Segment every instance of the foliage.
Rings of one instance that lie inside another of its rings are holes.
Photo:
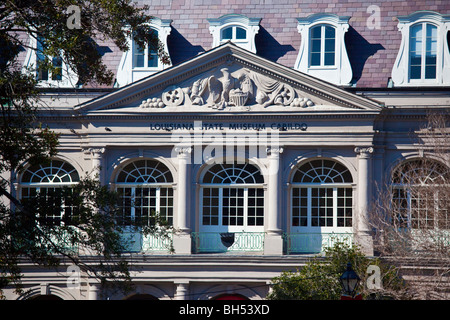
[[[129,281],[129,266],[122,256],[123,246],[119,235],[120,227],[115,220],[116,195],[94,179],[85,179],[75,186],[62,189],[52,194],[41,194],[22,202],[12,192],[11,179],[26,165],[45,163],[58,153],[59,135],[42,125],[38,116],[38,109],[44,107],[39,99],[40,91],[35,77],[37,69],[22,73],[22,66],[18,64],[18,57],[24,49],[30,48],[29,37],[44,39],[41,53],[45,60],[39,67],[52,71],[53,65],[49,57],[59,56],[77,74],[80,84],[111,84],[114,76],[102,61],[102,53],[96,41],[110,40],[121,50],[127,50],[127,37],[131,36],[141,45],[148,43],[150,47],[157,49],[163,63],[167,61],[167,56],[163,53],[162,46],[148,25],[152,17],[146,14],[147,7],[139,7],[131,0],[116,0],[112,1],[94,0],[5,0],[0,2],[0,213],[0,289],[8,285],[14,285],[21,290],[21,275],[20,262],[25,258],[44,266],[57,266],[64,259],[81,267],[84,272],[105,282],[115,280],[126,285]],[[73,28],[68,25],[73,13],[68,7],[75,4],[81,13],[80,26]],[[72,211],[64,220],[56,223],[52,218],[68,208]],[[95,254],[96,258],[88,263],[81,258],[82,254]]]
[[[312,258],[305,266],[295,272],[289,271],[285,271],[280,276],[273,278],[273,285],[271,293],[266,297],[271,300],[336,300],[341,298],[342,290],[339,279],[346,269],[347,263],[351,263],[354,270],[359,276],[361,280],[359,291],[365,299],[394,298],[400,298],[404,299],[409,298],[407,288],[402,280],[397,273],[397,269],[383,263],[377,259],[371,259],[365,256],[357,246],[338,242],[332,247],[325,249],[325,255]],[[369,275],[366,273],[368,265],[375,265],[380,267],[382,279],[382,287],[377,290],[369,290],[364,285]]]

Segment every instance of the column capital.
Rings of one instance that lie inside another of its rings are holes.
[[[374,148],[370,146],[368,147],[355,147],[354,152],[358,154],[359,154],[360,157],[365,158],[369,158],[374,151]]]
[[[101,157],[102,154],[105,153],[106,149],[104,148],[99,148],[101,147],[96,148],[94,147],[90,147],[92,148],[87,148],[83,149],[83,153],[87,155],[89,155],[89,154],[95,157]]]
[[[266,148],[266,152],[269,156],[269,154],[273,156],[279,156],[282,152],[283,154],[284,148],[282,147],[268,147]]]
[[[190,146],[176,146],[174,149],[176,153],[177,151],[178,157],[187,157],[192,151],[192,147]]]

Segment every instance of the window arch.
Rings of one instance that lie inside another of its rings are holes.
[[[201,224],[203,229],[237,231],[262,229],[264,225],[264,200],[263,177],[259,169],[255,166],[249,163],[241,164],[237,163],[231,164],[217,164],[209,168],[203,177],[201,184]]]
[[[121,215],[119,222],[123,225],[129,225],[137,223],[147,225],[152,225],[154,214],[158,214],[170,224],[173,224],[173,177],[169,168],[161,162],[156,160],[146,159],[134,161],[125,166],[117,175],[116,182],[116,190],[119,196],[119,203]]]
[[[295,228],[314,228],[318,227],[327,228],[348,228],[352,226],[353,204],[353,193],[352,186],[353,180],[350,171],[343,165],[333,160],[323,159],[320,159],[307,162],[299,166],[297,166],[291,180],[291,208],[292,212],[291,217],[291,226]]]
[[[448,212],[450,205],[450,199],[447,199],[450,171],[448,167],[436,161],[417,159],[404,162],[397,167],[393,172],[391,181],[392,189],[392,203],[395,220],[394,223],[398,223],[400,227],[406,227],[414,229],[433,229],[437,228],[450,229],[450,217]]]
[[[336,29],[334,26],[327,24],[320,24],[315,26],[310,29],[310,45],[309,62],[309,66],[335,66],[336,44]]]
[[[424,81],[427,79],[436,79],[437,55],[437,33],[438,27],[432,23],[420,22],[422,23],[417,23],[411,26],[410,34],[409,59],[409,80],[417,80]]]
[[[21,189],[21,197],[24,204],[36,207],[41,205],[45,206],[45,210],[41,211],[39,219],[42,224],[53,225],[58,225],[62,223],[71,224],[76,211],[75,207],[71,204],[71,191],[70,187],[79,182],[80,178],[76,169],[70,164],[64,161],[58,160],[53,160],[46,164],[41,164],[33,165],[26,169],[22,175],[20,183]]]

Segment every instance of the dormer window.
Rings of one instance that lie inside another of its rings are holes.
[[[63,61],[61,55],[53,56],[47,56],[45,53],[45,40],[40,37],[30,36],[30,48],[27,53],[24,64],[24,72],[34,71],[36,75],[36,80],[38,80],[38,86],[43,87],[76,87],[78,80],[78,78],[74,71]],[[48,69],[48,63],[50,63],[52,67]]]
[[[208,19],[210,26],[210,31],[213,36],[213,41],[212,48],[230,41],[241,47],[250,51],[256,54],[255,37],[259,30],[260,18],[249,18],[245,16],[236,14],[228,14],[230,15],[225,15],[217,19]]]
[[[398,17],[399,22],[398,28],[402,34],[402,40],[398,54],[392,72],[392,80],[395,86],[431,86],[450,85],[450,55],[448,47],[448,42],[447,31],[450,27],[450,15],[443,15],[430,11],[420,11],[407,16],[402,16]]]
[[[350,17],[341,17],[331,14],[315,14],[305,18],[298,18],[298,31],[301,35],[301,45],[297,59],[294,68],[300,71],[337,85],[350,85],[353,75],[345,44],[344,37],[349,27],[348,21]]]
[[[157,50],[150,47],[148,45],[143,48],[133,41],[133,46],[132,50],[133,54],[133,69],[138,68],[158,68],[160,62],[158,57]],[[154,30],[156,36],[158,37],[158,31]]]
[[[156,48],[152,48],[152,46],[147,45],[144,47],[139,46],[134,40],[132,36],[128,36],[128,46],[129,50],[123,53],[119,66],[115,86],[120,87],[139,80],[167,68],[171,64],[164,64],[160,59]],[[151,22],[149,26],[162,44],[166,53],[168,53],[167,38],[171,31],[171,25],[172,20],[162,20],[158,18],[152,18]]]

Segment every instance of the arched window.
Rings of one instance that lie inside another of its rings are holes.
[[[292,180],[291,198],[292,206],[292,227],[307,228],[314,228],[318,227],[327,228],[347,228],[352,226],[353,199],[352,194],[352,178],[351,174],[347,168],[341,164],[332,160],[321,159],[310,161],[296,168]]]
[[[138,160],[127,165],[118,173],[116,181],[116,189],[119,195],[120,206],[122,215],[119,220],[124,225],[129,225],[137,222],[146,225],[150,225],[155,213],[166,219],[168,223],[172,224],[173,220],[173,187],[172,189],[173,178],[171,173],[167,166],[156,160]]]
[[[217,164],[211,167],[205,174],[202,181],[201,195],[202,199],[202,207],[201,222],[203,229],[237,231],[260,229],[264,227],[264,192],[263,185],[264,179],[259,169],[255,166],[249,163],[241,164],[233,163],[235,164]]]
[[[40,164],[31,166],[25,170],[21,178],[20,187],[21,185],[21,197],[24,204],[31,205],[35,207],[39,205],[45,207],[44,210],[40,210],[40,222],[44,224],[58,225],[62,222],[70,224],[72,218],[75,213],[72,205],[70,196],[71,192],[70,186],[80,181],[79,175],[77,171],[73,166],[66,162],[58,160],[53,160],[48,164]]]
[[[336,30],[333,26],[325,24],[321,24],[311,28],[310,31],[310,66],[335,66],[336,37]]]
[[[450,205],[450,199],[448,199],[450,172],[449,168],[438,162],[426,160],[412,160],[403,163],[394,170],[392,177],[392,200],[393,210],[396,219],[394,222],[399,224],[400,227],[406,227],[416,229],[430,229],[435,228],[450,229],[450,217],[448,212]]]
[[[426,79],[436,79],[437,53],[437,27],[432,24],[423,22],[411,26],[410,35],[410,45],[409,52],[410,56],[409,71],[411,80],[419,80],[423,81]]]

